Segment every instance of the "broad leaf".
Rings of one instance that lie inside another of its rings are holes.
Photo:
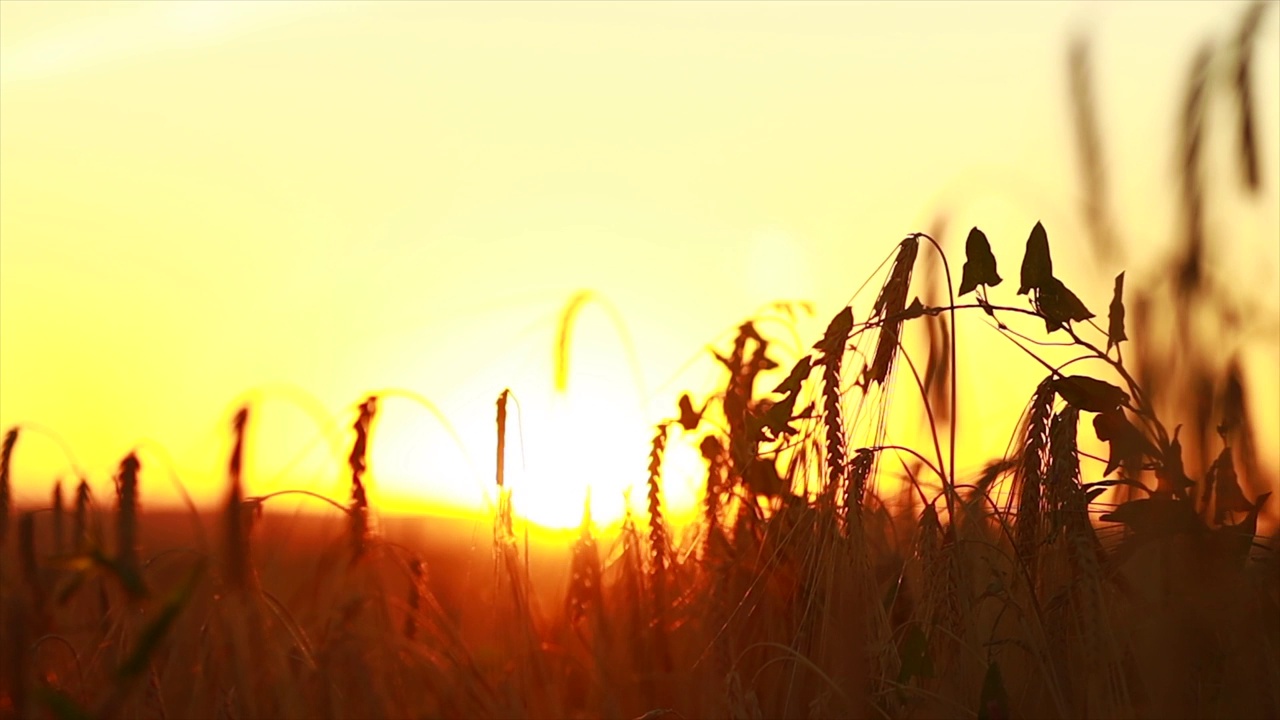
[[[811,356],[806,355],[795,364],[785,380],[776,387],[773,391],[775,393],[796,394],[799,390],[802,383],[810,373],[812,362]]]
[[[1243,566],[1247,560],[1257,532],[1258,515],[1272,493],[1268,492],[1260,495],[1255,503],[1251,504],[1244,520],[1234,525],[1224,525],[1213,532],[1213,541],[1224,558],[1238,567]]]
[[[124,562],[108,557],[99,549],[94,548],[90,551],[89,555],[95,565],[116,578],[131,597],[137,599],[147,598],[149,593],[142,574],[129,563]]]
[[[1236,470],[1235,472],[1231,448],[1225,447],[1208,470],[1206,481],[1213,490],[1216,503],[1215,518],[1217,522],[1221,522],[1228,512],[1247,512],[1253,508],[1253,504],[1246,499],[1239,485]]]
[[[1218,434],[1225,439],[1228,435],[1241,426],[1246,415],[1244,401],[1244,389],[1241,368],[1237,357],[1233,359],[1227,373],[1226,382],[1221,395],[1221,422],[1217,428]]]
[[[750,438],[754,441],[759,441],[759,432],[768,430],[764,435],[767,440],[774,440],[785,435],[793,435],[798,431],[789,425],[793,415],[794,407],[798,394],[794,393],[787,395],[783,400],[776,402],[765,400],[759,401],[759,406],[762,410],[759,415],[751,418]]]
[[[1107,351],[1110,352],[1111,348],[1128,339],[1125,330],[1125,307],[1123,303],[1124,271],[1116,276],[1112,298],[1109,309],[1108,322],[1108,336]]]
[[[772,460],[756,457],[749,461],[743,476],[743,482],[747,489],[756,494],[772,498],[779,498],[789,489],[789,485],[780,476]]]
[[[116,670],[117,676],[123,679],[135,677],[143,672],[147,667],[153,654],[181,612],[188,604],[203,574],[205,567],[202,561],[191,571],[186,579],[165,602],[147,625],[139,632],[134,648]]]
[[[1098,439],[1110,443],[1111,452],[1104,475],[1111,475],[1117,468],[1124,467],[1128,476],[1132,479],[1141,471],[1144,457],[1153,457],[1159,452],[1125,416],[1123,409],[1116,409],[1096,415],[1093,422]]]
[[[1018,294],[1023,295],[1034,289],[1042,288],[1052,277],[1052,264],[1046,231],[1041,223],[1037,222],[1028,239],[1021,268],[1021,284]]]
[[[993,661],[989,664],[983,681],[979,703],[978,714],[978,720],[1008,720],[1010,714],[1008,696],[998,664]]]
[[[35,688],[35,698],[39,704],[43,705],[51,717],[57,720],[91,720],[95,716],[83,708],[67,693],[48,685],[42,684]]]
[[[925,315],[929,310],[922,302],[919,297],[915,297],[909,305],[901,312],[895,316],[898,321],[904,321],[917,319]]]
[[[1036,309],[1046,320],[1046,332],[1050,332],[1066,326],[1069,321],[1082,321],[1095,317],[1074,293],[1056,278],[1050,277],[1039,289],[1034,297]]]
[[[694,410],[691,399],[688,393],[683,393],[679,401],[679,406],[680,416],[679,421],[684,430],[689,431],[696,429],[701,419],[702,412]]]
[[[964,265],[959,294],[961,296],[973,291],[981,284],[989,287],[999,285],[1003,279],[998,275],[996,260],[990,248],[988,240],[984,233],[978,228],[972,228],[966,241],[966,260]]]
[[[1073,375],[1055,379],[1052,383],[1053,390],[1072,406],[1084,411],[1099,413],[1105,413],[1119,408],[1129,400],[1129,396],[1118,387],[1107,382],[1083,375]]]
[[[928,678],[933,677],[934,671],[932,660],[929,653],[928,639],[918,623],[911,623],[903,639],[900,651],[901,664],[897,683],[906,685],[913,677]]]
[[[1102,521],[1123,523],[1139,535],[1154,537],[1176,534],[1194,532],[1200,527],[1200,521],[1191,502],[1184,499],[1162,496],[1128,501],[1120,505],[1113,511],[1100,517]]]
[[[1177,426],[1173,438],[1168,447],[1162,454],[1160,466],[1156,469],[1157,483],[1157,492],[1164,493],[1172,493],[1182,498],[1186,489],[1193,486],[1194,482],[1186,476],[1182,458],[1182,447],[1178,437],[1181,426]]]

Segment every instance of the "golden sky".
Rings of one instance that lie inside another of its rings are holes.
[[[958,267],[968,226],[981,225],[1011,278],[1031,225],[1045,221],[1062,275],[1096,312],[1104,310],[1115,268],[1099,272],[1085,246],[1065,81],[1068,42],[1079,31],[1094,40],[1099,100],[1120,228],[1139,259],[1159,252],[1175,219],[1174,132],[1184,76],[1199,42],[1231,33],[1241,7],[1228,3],[313,3],[34,3],[0,2],[0,427],[21,423],[59,434],[105,498],[116,462],[139,442],[152,503],[172,503],[171,468],[199,500],[218,498],[230,417],[237,403],[254,399],[248,482],[252,493],[302,485],[342,497],[341,449],[357,403],[365,393],[396,387],[425,397],[449,419],[466,453],[425,407],[406,396],[388,399],[374,432],[375,496],[400,509],[475,508],[492,478],[494,401],[502,387],[514,388],[523,412],[525,505],[551,524],[576,520],[588,480],[604,515],[615,514],[623,486],[642,483],[649,425],[671,415],[680,389],[707,390],[716,368],[702,350],[763,304],[780,298],[812,301],[817,316],[800,327],[806,346],[904,235],[948,215],[947,244]],[[1245,241],[1227,252],[1270,309],[1280,304],[1280,129],[1280,13],[1270,12],[1258,42],[1257,64],[1264,179],[1271,194],[1232,213]],[[1001,369],[1009,401],[969,403],[971,463],[1002,449],[1041,371],[1022,360]],[[35,430],[21,440],[14,460],[19,501],[43,498],[53,477],[71,472],[55,441]],[[552,392],[552,354],[560,310],[581,289],[605,299],[584,307],[575,333],[569,395]],[[693,476],[668,486],[674,504],[691,502]],[[1273,377],[1264,379],[1263,410],[1277,397]],[[1280,433],[1272,411],[1263,429]]]

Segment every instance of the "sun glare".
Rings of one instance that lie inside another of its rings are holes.
[[[589,499],[591,522],[605,526],[621,521],[625,512],[625,496],[638,497],[633,488],[643,483],[645,477],[636,474],[647,454],[644,380],[634,375],[625,331],[606,302],[580,292],[567,306],[558,333],[552,373],[517,395],[514,454],[508,454],[508,467],[513,468],[511,488],[515,512],[530,522],[548,528],[568,528],[581,524],[585,505]]]

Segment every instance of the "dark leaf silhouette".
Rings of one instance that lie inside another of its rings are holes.
[[[149,593],[143,577],[140,571],[130,563],[108,557],[100,549],[92,548],[89,555],[95,566],[117,579],[121,585],[132,598],[139,599],[148,597]]]
[[[998,275],[996,260],[990,248],[988,240],[984,233],[978,228],[972,228],[966,241],[966,259],[963,270],[959,294],[961,296],[973,291],[980,285],[985,285],[989,287],[999,285],[1003,279]]]
[[[708,435],[701,441],[699,446],[700,452],[703,458],[709,461],[713,461],[723,455],[724,447],[718,438],[712,435]]]
[[[1259,496],[1256,502],[1249,506],[1247,516],[1240,523],[1233,525],[1224,525],[1213,532],[1213,540],[1217,550],[1228,561],[1238,567],[1244,564],[1247,559],[1257,531],[1258,515],[1272,493],[1268,492]]]
[[[776,402],[765,400],[759,402],[763,410],[758,416],[752,419],[753,427],[751,431],[751,437],[758,440],[760,431],[766,431],[765,438],[769,440],[773,440],[783,436],[796,434],[797,430],[789,425],[794,413],[794,407],[798,394],[790,393],[783,400]]]
[[[811,356],[806,355],[795,364],[785,380],[776,387],[772,392],[793,395],[798,392],[803,381],[809,375],[812,365],[812,361]]]
[[[680,414],[679,421],[684,430],[691,431],[697,427],[701,419],[702,412],[694,410],[689,393],[683,393],[679,401],[679,408]]]
[[[759,495],[775,498],[782,496],[787,487],[787,483],[778,473],[773,461],[760,458],[752,458],[747,466],[743,479],[747,489]]]
[[[1104,475],[1111,475],[1117,468],[1124,467],[1129,477],[1135,477],[1142,467],[1144,457],[1157,455],[1157,450],[1125,416],[1123,410],[1117,408],[1110,411],[1098,414],[1093,421],[1095,431],[1099,440],[1110,443],[1111,452]]]
[[[1046,332],[1051,332],[1065,326],[1069,321],[1083,321],[1094,317],[1074,293],[1056,278],[1050,277],[1037,292],[1034,298],[1037,311],[1046,319]]]
[[[35,697],[39,704],[43,705],[51,716],[57,720],[89,720],[95,716],[83,708],[67,693],[46,685],[42,685],[36,688]]]
[[[1238,358],[1234,358],[1228,370],[1225,384],[1221,398],[1221,422],[1217,428],[1218,433],[1224,438],[1242,425],[1245,416],[1244,405],[1244,391],[1242,373]]]
[[[1108,353],[1111,348],[1128,339],[1125,330],[1125,307],[1123,303],[1123,292],[1125,272],[1116,275],[1112,299],[1109,307],[1108,324],[1108,342],[1107,347]]]
[[[932,660],[929,654],[928,640],[925,634],[918,624],[913,623],[909,627],[903,640],[900,655],[902,661],[898,678],[898,684],[907,684],[913,677],[928,678],[933,677],[934,671]]]
[[[916,297],[902,312],[897,315],[898,319],[903,321],[916,319],[922,317],[928,310],[923,304],[919,297]]]
[[[1213,490],[1215,501],[1215,518],[1217,522],[1222,522],[1228,512],[1246,512],[1253,508],[1253,504],[1246,499],[1239,485],[1236,471],[1235,471],[1231,449],[1228,447],[1223,449],[1210,467],[1206,475],[1206,482]]]
[[[1182,456],[1182,447],[1178,437],[1181,426],[1175,429],[1173,439],[1162,455],[1160,465],[1156,471],[1158,484],[1156,492],[1165,493],[1172,493],[1181,497],[1186,489],[1195,484],[1185,474]]]
[[[1042,288],[1052,277],[1052,264],[1046,232],[1042,224],[1037,222],[1028,239],[1021,268],[1021,284],[1018,294],[1023,295],[1034,289]]]
[[[1139,535],[1149,538],[1174,534],[1194,532],[1202,527],[1191,502],[1183,499],[1164,496],[1132,500],[1119,505],[1115,510],[1100,517],[1103,521],[1123,523]]]
[[[1083,375],[1073,375],[1055,379],[1052,384],[1054,390],[1069,404],[1083,411],[1105,413],[1117,409],[1129,400],[1128,395],[1118,387],[1107,382]]]
[[[845,343],[852,328],[852,309],[847,306],[835,316],[829,324],[822,339],[813,347],[823,352],[827,356],[843,354]]]
[[[192,596],[204,572],[204,563],[200,562],[189,574],[186,580],[163,604],[156,615],[140,632],[133,650],[117,669],[117,676],[124,679],[135,677],[143,672],[148,666],[157,647]]]
[[[978,716],[979,720],[1008,720],[1010,716],[1008,696],[998,664],[993,661],[988,667],[983,681],[979,703]]]

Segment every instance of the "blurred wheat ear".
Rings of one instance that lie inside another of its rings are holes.
[[[229,489],[225,510],[227,569],[228,579],[232,587],[242,589],[248,585],[251,570],[248,531],[245,518],[243,476],[246,430],[249,417],[249,408],[246,404],[237,411],[232,422],[232,448],[228,465]]]
[[[10,472],[13,451],[18,437],[19,427],[13,426],[5,433],[2,445],[0,445],[0,550],[4,547],[8,529],[11,506]]]

